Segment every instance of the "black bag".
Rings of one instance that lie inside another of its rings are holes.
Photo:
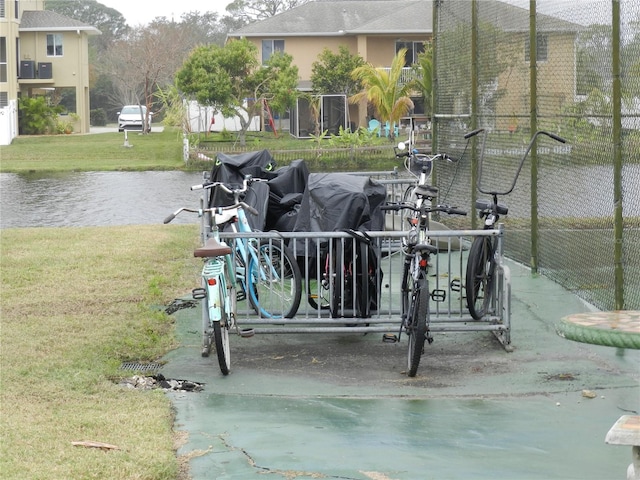
[[[351,317],[368,318],[378,310],[383,274],[380,265],[380,249],[375,240],[368,236],[364,231],[346,230],[354,239],[335,239],[333,247],[334,258],[333,263],[334,278],[333,291],[330,301],[330,310],[332,318]]]

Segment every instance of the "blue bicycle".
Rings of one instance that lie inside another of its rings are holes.
[[[230,245],[221,240],[221,232],[226,230],[232,233],[252,233],[245,211],[258,215],[254,208],[239,199],[253,181],[248,175],[240,188],[220,182],[210,182],[192,187],[192,190],[218,188],[234,196],[234,203],[228,206],[203,208],[206,198],[201,198],[201,209],[181,208],[166,218],[163,223],[169,223],[181,212],[197,213],[201,220],[201,229],[203,245],[194,251],[194,256],[206,260],[202,271],[202,286],[193,290],[193,298],[203,301],[203,335],[202,356],[208,356],[214,342],[222,374],[228,374],[230,366],[229,341],[228,333],[233,327],[240,334],[236,321],[236,301],[248,299],[251,306],[260,317],[274,319],[294,317],[300,303],[302,287],[301,273],[294,256],[282,239],[265,238],[260,240],[244,236],[230,239]]]

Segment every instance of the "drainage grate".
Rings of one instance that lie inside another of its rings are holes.
[[[123,362],[120,367],[121,370],[125,370],[141,372],[155,372],[159,371],[162,367],[162,365],[158,363],[154,363],[146,362],[148,363],[130,362]]]

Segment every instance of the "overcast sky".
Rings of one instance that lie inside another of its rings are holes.
[[[115,9],[123,15],[130,26],[141,24],[147,24],[158,16],[163,16],[170,20],[179,20],[182,14],[192,11],[204,12],[209,11],[217,12],[221,17],[226,13],[225,8],[233,0],[182,0],[178,2],[167,0],[97,0],[102,4]],[[585,15],[589,16],[595,14],[594,7],[602,8],[603,6],[609,6],[609,2],[602,0],[537,0],[538,8],[540,12],[560,17],[566,20],[579,22]],[[529,0],[502,0],[529,10]]]
[[[178,21],[183,13],[194,11],[204,12],[209,11],[214,11],[221,15],[225,13],[225,8],[232,0],[181,0],[178,2],[167,0],[97,0],[102,4],[118,11],[123,15],[130,26],[141,24],[147,24],[157,17],[163,16],[170,20],[173,18]]]

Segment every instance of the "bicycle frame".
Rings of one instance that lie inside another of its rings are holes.
[[[279,318],[292,316],[298,308],[301,285],[300,273],[285,246],[270,242],[265,244],[255,238],[245,235],[253,232],[246,214],[246,210],[255,215],[259,213],[252,207],[239,200],[240,195],[247,190],[248,185],[252,182],[261,180],[246,176],[242,188],[230,188],[218,182],[192,187],[207,189],[218,186],[227,192],[233,194],[235,203],[232,207],[214,209],[212,214],[204,216],[202,224],[202,235],[205,240],[212,235],[222,236],[221,229],[229,225],[231,234],[241,234],[232,238],[235,263],[235,276],[241,287],[243,299],[247,298],[258,315],[263,318]],[[257,293],[261,285],[274,295],[266,295],[267,299],[279,299],[278,304],[273,308],[269,301],[263,301],[266,297]],[[291,277],[293,290],[288,292],[292,297],[287,298],[285,287],[287,275]],[[202,196],[201,205],[207,202],[206,193]]]
[[[222,211],[214,214],[210,220],[209,225],[205,225],[205,236],[209,236],[209,232],[219,239],[220,233],[219,227],[229,224],[233,233],[248,233],[252,232],[244,209],[238,207],[231,209]],[[251,258],[258,263],[258,258],[256,252],[258,249],[250,244],[256,239],[246,238],[234,238],[234,250],[243,262],[241,264],[236,261],[234,269],[236,278],[240,283],[245,294],[248,292],[246,276],[248,265]]]

